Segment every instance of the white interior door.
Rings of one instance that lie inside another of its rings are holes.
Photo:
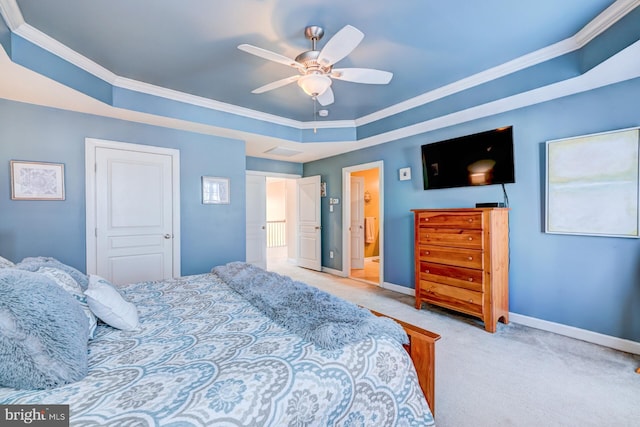
[[[173,176],[172,155],[96,147],[95,155],[96,249],[96,273],[116,284],[165,279],[173,277]]]
[[[364,269],[364,181],[364,177],[351,176],[351,188],[350,199],[351,206],[350,237],[351,269]]]
[[[248,174],[246,180],[246,262],[256,265],[266,270],[266,176]]]
[[[297,265],[303,267],[319,271],[321,270],[321,206],[320,204],[321,198],[320,194],[321,176],[312,176],[298,179],[297,216],[298,231],[297,236],[298,241],[297,248]]]

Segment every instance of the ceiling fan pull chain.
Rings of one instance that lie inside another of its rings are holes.
[[[312,97],[313,103],[313,113],[314,128],[313,130],[315,135],[317,132],[316,122],[317,118],[317,97],[315,96]]]

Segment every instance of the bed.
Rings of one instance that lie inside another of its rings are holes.
[[[119,329],[98,320],[88,335],[86,373],[82,379],[38,390],[0,386],[0,404],[69,404],[71,426],[207,426],[211,425],[280,426],[368,426],[422,426],[433,425],[434,345],[439,335],[387,318],[375,317],[401,326],[409,337],[401,343],[391,324],[365,319],[372,327],[356,340],[350,338],[351,332],[330,327],[318,335],[318,325],[310,321],[297,330],[290,324],[305,323],[312,311],[284,309],[270,290],[261,291],[263,283],[271,281],[272,289],[280,289],[283,279],[292,283],[301,297],[309,309],[328,307],[337,299],[308,286],[243,263],[231,263],[209,273],[156,282],[130,284],[117,289],[123,300],[135,308],[137,324]],[[89,278],[76,277],[79,287],[89,295]],[[26,263],[26,270],[38,275],[43,269]],[[357,306],[358,315],[352,324],[360,325],[364,315]],[[0,333],[2,329],[2,309],[0,305]],[[67,267],[66,273],[79,273]],[[62,263],[53,263],[53,270]]]

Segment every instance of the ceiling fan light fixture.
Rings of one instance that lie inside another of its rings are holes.
[[[331,85],[332,81],[327,75],[319,74],[308,74],[299,78],[297,82],[304,92],[310,96],[314,97],[322,95]]]

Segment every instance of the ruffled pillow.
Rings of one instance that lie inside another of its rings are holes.
[[[0,385],[20,389],[47,389],[78,381],[87,375],[88,350],[88,321],[80,306],[69,293],[65,291],[45,275],[11,268],[0,269]]]
[[[59,286],[71,295],[80,305],[89,322],[89,338],[93,339],[97,325],[97,321],[96,317],[89,307],[85,296],[80,286],[69,274],[62,270],[50,267],[41,267],[35,272],[39,274],[43,274],[51,279]]]
[[[0,268],[11,268],[15,267],[15,264],[7,259],[4,258],[0,256]]]
[[[21,269],[34,272],[41,267],[50,267],[59,269],[64,271],[73,277],[80,286],[83,291],[88,287],[88,276],[76,269],[63,263],[56,259],[51,257],[26,257],[14,267]]]
[[[139,318],[137,309],[133,303],[126,301],[115,287],[105,279],[96,275],[90,275],[88,288],[85,293],[89,307],[97,317],[107,324],[115,328],[127,331],[132,331],[139,328]]]

